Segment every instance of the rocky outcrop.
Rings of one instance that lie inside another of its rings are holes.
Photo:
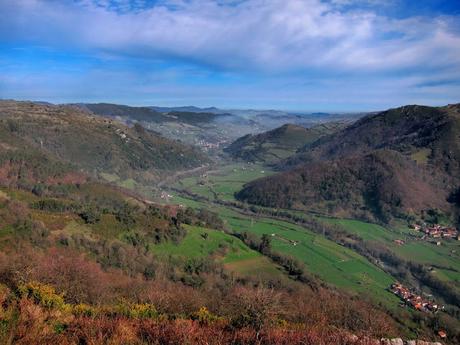
[[[404,340],[400,338],[396,338],[390,339],[382,338],[379,343],[379,345],[443,345],[442,343],[438,342],[431,342],[420,340],[410,340],[404,341]]]

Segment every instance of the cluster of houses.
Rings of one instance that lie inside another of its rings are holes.
[[[222,145],[227,143],[227,141],[223,140],[221,140],[215,143],[212,143],[202,139],[199,140],[195,143],[205,151],[216,149],[217,149]]]
[[[424,237],[439,238],[456,238],[460,241],[460,235],[457,229],[450,227],[443,226],[438,224],[430,226],[414,224],[411,226],[414,230],[423,232],[425,234]]]
[[[407,304],[417,310],[425,312],[432,312],[434,313],[445,308],[441,306],[415,293],[408,288],[399,283],[395,283],[391,285],[390,290]]]

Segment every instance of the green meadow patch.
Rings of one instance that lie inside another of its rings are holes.
[[[422,240],[420,233],[405,227],[401,226],[396,229],[383,227],[379,225],[356,220],[336,219],[322,217],[321,220],[339,225],[348,232],[359,236],[364,240],[379,242],[383,244],[397,255],[407,260],[434,267],[433,274],[435,274],[441,279],[458,283],[460,282],[460,241],[449,239],[439,239],[440,245],[436,245],[437,240],[432,239]],[[405,245],[398,245],[393,241],[400,239],[405,241]]]
[[[152,246],[150,251],[159,256],[168,256],[177,257],[185,259],[192,258],[209,258],[222,263],[226,269],[238,275],[266,278],[284,278],[281,269],[267,258],[258,252],[251,249],[238,238],[221,231],[192,226],[186,226],[187,234],[181,242],[177,244],[171,242],[167,242]]]
[[[261,236],[265,234],[271,236],[273,249],[281,253],[295,257],[304,263],[309,271],[328,283],[345,289],[351,292],[360,293],[372,296],[384,302],[397,302],[385,289],[395,280],[382,270],[371,263],[365,258],[351,250],[335,243],[302,227],[285,222],[262,218],[253,220],[242,218],[236,215],[225,218],[234,231],[247,231]]]
[[[260,164],[254,164],[236,163],[232,164],[226,165],[216,170],[203,175],[184,178],[175,185],[176,188],[184,189],[196,194],[203,196],[212,200],[218,199],[228,201],[235,201],[234,194],[242,189],[243,185],[255,179],[270,175],[274,173],[274,171]]]

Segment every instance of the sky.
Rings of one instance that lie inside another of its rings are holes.
[[[136,0],[0,0],[0,98],[9,99],[47,101],[54,103],[87,102],[108,102],[133,105],[183,106],[188,105],[235,108],[278,109],[296,111],[362,111],[379,110],[407,104],[443,105],[460,102],[460,1],[455,0]]]

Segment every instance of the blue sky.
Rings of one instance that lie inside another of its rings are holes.
[[[377,110],[405,104],[421,104],[438,105],[460,102],[460,1],[430,0],[406,1],[398,0],[97,0],[0,0],[0,98],[39,100],[57,103],[72,102],[110,102],[137,105],[182,105],[215,106],[227,108],[268,108],[313,111],[354,111]]]

